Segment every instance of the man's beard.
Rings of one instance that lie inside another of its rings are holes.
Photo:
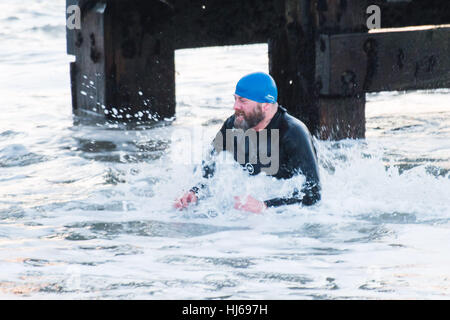
[[[258,104],[255,108],[252,113],[247,116],[245,113],[241,112],[235,112],[234,128],[245,130],[246,131],[249,129],[254,127],[264,119],[264,113],[262,112],[262,108],[261,104]],[[238,119],[238,115],[242,115],[243,118],[240,122]]]

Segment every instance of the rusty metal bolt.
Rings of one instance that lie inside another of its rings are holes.
[[[356,75],[353,71],[349,70],[342,72],[341,78],[341,82],[342,92],[344,96],[351,96],[355,94],[357,86],[356,79]]]

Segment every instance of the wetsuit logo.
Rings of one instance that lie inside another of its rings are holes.
[[[245,165],[247,171],[251,174],[253,174],[255,170],[252,164],[248,163]]]

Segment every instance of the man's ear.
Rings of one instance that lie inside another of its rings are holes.
[[[269,103],[262,103],[262,108],[264,112],[267,112],[270,108],[271,104]]]

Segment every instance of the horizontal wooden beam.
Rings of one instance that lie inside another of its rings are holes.
[[[370,4],[374,4],[379,6],[381,10],[381,27],[383,28],[402,27],[420,25],[428,25],[432,24],[436,25],[445,24],[450,24],[450,1],[446,0],[371,0]]]
[[[123,14],[119,17],[122,23],[137,24],[140,30],[136,32],[146,35],[155,35],[155,31],[159,31],[158,36],[170,40],[174,49],[196,48],[212,46],[241,45],[259,43],[266,43],[272,37],[277,34],[280,29],[286,27],[286,19],[281,9],[283,2],[275,0],[248,0],[237,3],[233,0],[178,0],[174,1],[168,0],[72,0],[66,0],[67,6],[75,4],[80,6],[83,17],[94,6],[101,4],[106,6],[107,11],[113,7],[126,5],[129,11],[134,10],[140,14],[137,21],[133,20],[134,16]],[[68,54],[77,54],[75,45],[80,30],[67,30]]]
[[[267,43],[268,39],[275,34],[279,28],[285,27],[285,18],[279,8],[281,2],[274,0],[252,0],[236,2],[236,0],[178,0],[172,2],[173,13],[172,38],[176,49],[212,46],[235,45],[258,43]]]
[[[368,30],[367,23],[367,9],[371,4],[371,0],[316,0],[310,2],[313,7],[312,14],[314,28],[317,33],[324,34],[355,33],[353,32],[365,32]]]
[[[442,88],[450,87],[450,26],[431,26],[420,30],[407,28],[401,30],[396,29],[392,32],[383,32],[379,30],[375,33],[331,35],[320,35],[316,44],[316,87],[319,94],[330,96],[351,96],[359,93],[366,92]]]

